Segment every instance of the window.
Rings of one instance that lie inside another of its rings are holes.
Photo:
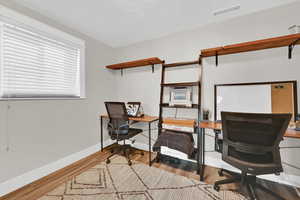
[[[65,37],[57,37],[57,34],[52,34],[48,29],[47,33],[30,26],[25,26],[11,20],[5,20],[5,18],[0,18],[0,74],[0,98],[76,98],[84,97],[84,45],[70,41]]]

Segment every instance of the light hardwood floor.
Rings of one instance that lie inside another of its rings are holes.
[[[105,148],[103,152],[98,152],[90,156],[75,163],[45,177],[3,197],[0,197],[0,200],[34,200],[39,198],[51,191],[61,184],[65,182],[75,176],[103,161],[111,154],[110,150],[113,146]],[[196,172],[190,164],[179,160],[170,159],[166,157],[159,163],[153,163],[152,167],[155,167],[183,176],[194,179],[199,180],[199,175],[196,174]],[[300,197],[297,195],[296,188],[264,180],[260,181],[263,185],[271,189],[279,194],[288,200],[294,200],[300,199]],[[217,180],[225,179],[223,177],[219,177],[217,171],[219,169],[207,166],[204,175],[205,179],[204,181],[209,184],[213,184]],[[148,152],[144,152],[143,156],[138,154],[134,155],[132,159],[143,163],[148,164],[148,160],[149,156]],[[242,193],[242,194],[246,194],[244,188],[240,189],[240,186],[237,184],[232,184],[221,186],[225,189],[236,190]],[[272,197],[264,193],[260,193],[259,190],[257,193],[261,199],[265,199],[272,200]]]

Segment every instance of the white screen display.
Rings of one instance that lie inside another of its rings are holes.
[[[217,91],[216,104],[217,120],[221,120],[221,111],[236,112],[271,113],[272,111],[271,84],[266,84],[264,85],[247,85],[225,86],[218,86]]]
[[[176,89],[174,92],[174,100],[186,100],[187,98],[187,90],[185,89]]]

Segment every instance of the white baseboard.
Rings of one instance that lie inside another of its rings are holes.
[[[23,187],[28,184],[29,184],[46,176],[73,163],[82,159],[90,155],[99,151],[101,147],[99,143],[95,145],[81,151],[68,156],[51,163],[39,168],[33,170],[21,175],[14,178],[8,180],[4,182],[0,183],[0,197],[16,190]],[[104,143],[104,147],[112,144],[113,142],[110,140],[106,140]]]

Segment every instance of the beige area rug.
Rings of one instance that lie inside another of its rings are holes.
[[[163,170],[140,163],[134,162],[132,166],[128,166],[125,158],[119,156],[115,156],[108,165],[104,162],[88,170],[57,188],[38,200],[122,200],[203,200],[245,200],[246,198],[239,194],[231,191],[225,191],[215,192],[212,186],[204,183],[171,173],[167,172]]]

